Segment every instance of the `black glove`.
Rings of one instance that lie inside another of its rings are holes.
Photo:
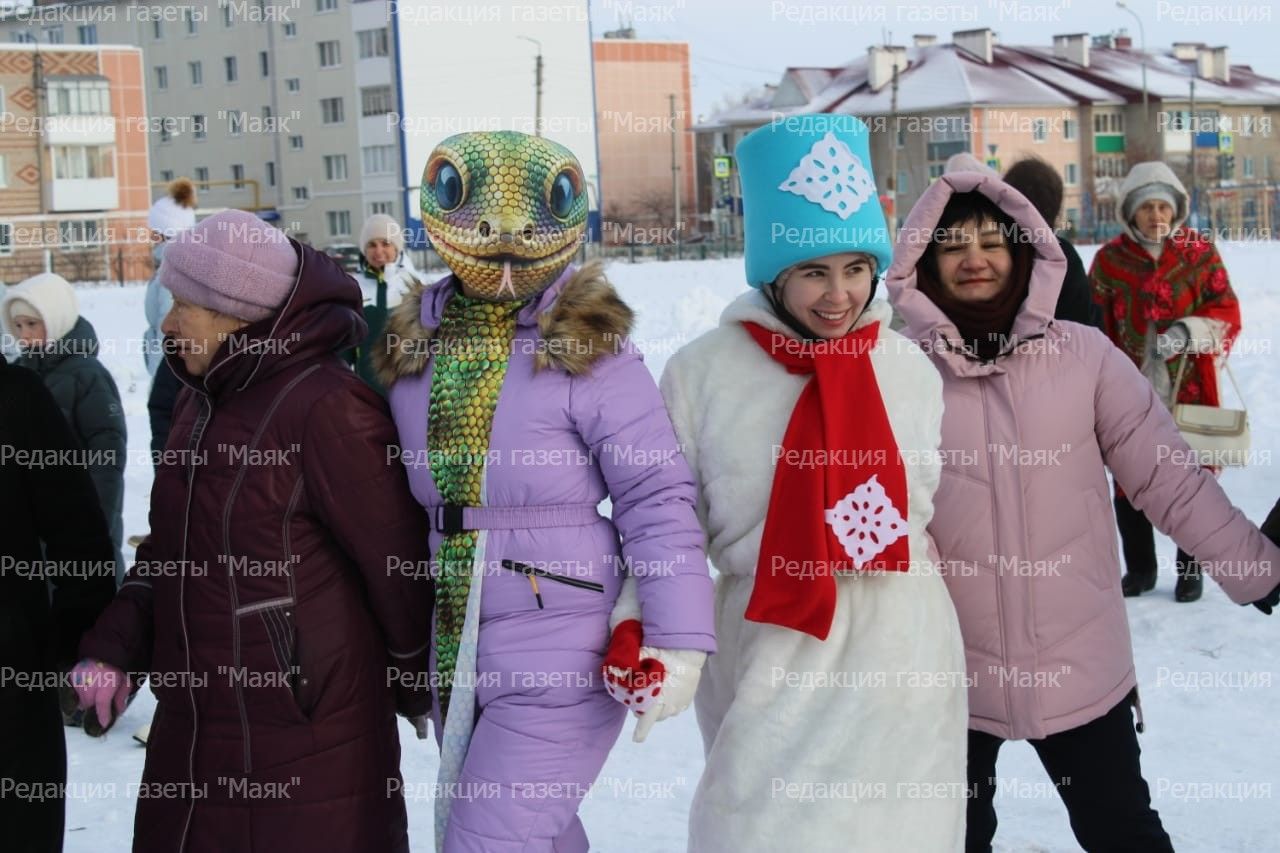
[[[1268,596],[1262,599],[1252,602],[1253,606],[1270,616],[1274,608],[1280,605],[1280,585],[1277,585]]]

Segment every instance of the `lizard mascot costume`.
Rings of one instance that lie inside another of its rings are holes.
[[[412,489],[431,517],[432,574],[438,579],[432,650],[435,679],[433,719],[442,751],[436,821],[438,851],[587,851],[589,842],[576,812],[620,731],[628,707],[649,701],[647,725],[687,707],[706,653],[714,651],[712,591],[694,507],[695,489],[655,382],[629,338],[633,316],[595,263],[571,267],[585,229],[588,196],[581,166],[569,150],[545,139],[507,131],[459,134],[442,142],[430,155],[421,187],[422,222],[452,275],[412,290],[388,321],[386,345],[375,356],[396,423]],[[601,677],[612,629],[619,622],[632,629],[629,660]],[[666,673],[639,697],[631,677],[638,653],[646,668]],[[597,504],[611,500],[611,517],[599,515]]]

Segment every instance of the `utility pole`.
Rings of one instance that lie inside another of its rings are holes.
[[[671,127],[671,159],[672,181],[675,221],[675,233],[678,256],[681,240],[681,201],[679,189],[679,166],[677,154],[678,128],[676,121],[676,94],[669,94],[669,119]]]
[[[893,241],[896,234],[896,221],[897,183],[898,139],[899,135],[898,128],[897,109],[899,81],[899,68],[896,60],[893,67],[891,87],[890,164],[890,172],[888,184],[891,214],[888,218],[889,240]]]
[[[1191,227],[1198,230],[1199,226],[1197,187],[1198,183],[1197,172],[1197,160],[1196,139],[1197,129],[1195,105],[1195,79],[1193,75],[1190,81],[1190,100],[1189,119],[1190,141],[1190,178],[1191,182],[1190,193],[1190,201],[1191,209],[1188,216]]]
[[[535,63],[535,119],[534,136],[541,136],[542,126],[541,118],[542,114],[543,74],[543,59],[541,41],[525,36],[518,36],[519,39],[529,41],[535,44],[537,48]]]

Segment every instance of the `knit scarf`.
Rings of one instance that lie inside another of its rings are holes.
[[[1009,285],[989,301],[966,301],[955,299],[944,289],[929,264],[921,262],[917,267],[917,286],[956,326],[961,337],[979,358],[989,361],[999,355],[1010,332],[1017,314],[1028,295],[1031,269],[1034,258],[1033,249],[1016,245],[1011,247],[1012,263]]]
[[[748,322],[743,326],[762,349],[790,373],[812,375],[795,404],[777,458],[753,589],[746,612],[748,620],[788,627],[825,641],[833,622],[836,605],[836,571],[908,571],[909,563],[906,474],[871,363],[871,353],[878,341],[879,323],[872,323],[837,340],[799,341]]]

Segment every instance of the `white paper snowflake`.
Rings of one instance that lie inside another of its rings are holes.
[[[858,569],[874,559],[894,542],[906,534],[908,529],[907,522],[892,503],[874,474],[869,480],[856,488],[824,513],[825,519]]]
[[[869,199],[874,198],[876,192],[873,179],[861,160],[844,142],[829,132],[813,145],[778,188],[799,195],[846,220]]]

